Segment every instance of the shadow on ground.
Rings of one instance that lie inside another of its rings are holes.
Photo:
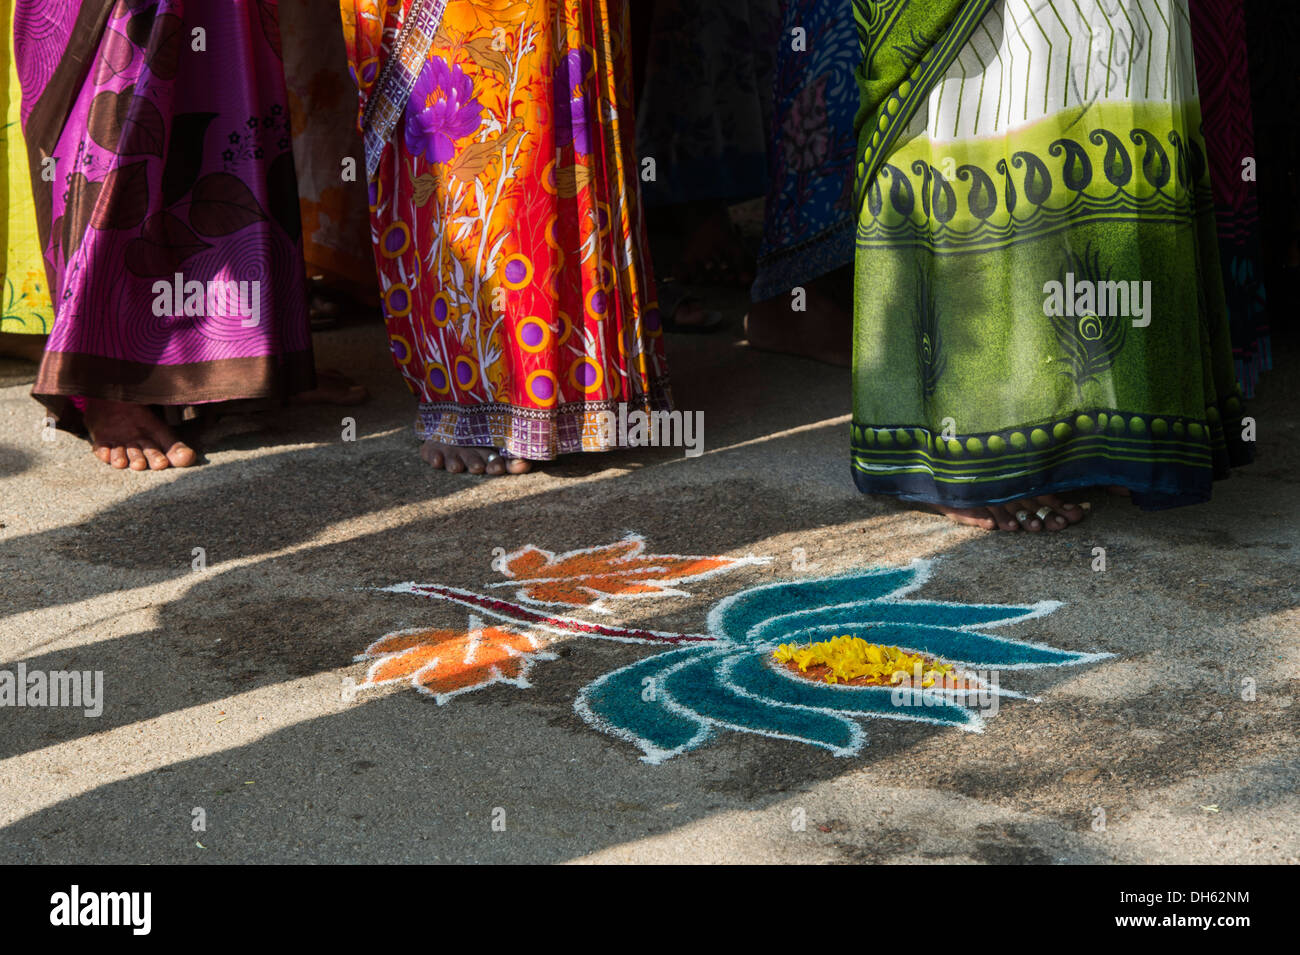
[[[1086,527],[1064,535],[983,535],[855,495],[847,478],[824,478],[818,468],[847,449],[838,390],[848,375],[750,352],[723,340],[686,354],[683,404],[700,403],[714,426],[713,453],[688,462],[672,451],[617,455],[506,481],[470,480],[429,472],[403,428],[410,409],[384,395],[385,414],[359,413],[363,441],[325,443],[210,464],[181,480],[145,488],[77,525],[0,541],[0,564],[19,562],[64,576],[7,592],[4,616],[133,592],[127,608],[152,611],[152,628],[45,651],[43,633],[6,667],[103,670],[110,703],[99,720],[48,709],[5,720],[0,759],[47,758],[46,773],[72,779],[73,795],[47,803],[2,829],[0,859],[7,862],[430,861],[560,861],[672,832],[736,811],[771,823],[773,841],[790,840],[789,806],[820,786],[859,772],[881,785],[1032,815],[1012,824],[981,820],[929,840],[916,822],[864,832],[826,808],[810,821],[809,846],[833,861],[964,858],[983,862],[1104,861],[1115,852],[1084,841],[1098,805],[1118,823],[1157,791],[1208,775],[1251,770],[1266,784],[1240,787],[1238,807],[1270,805],[1295,788],[1296,770],[1284,757],[1300,716],[1282,682],[1296,651],[1275,621],[1296,607],[1297,430],[1289,383],[1261,406],[1262,467],[1241,472],[1210,505],[1174,515],[1142,515],[1125,504],[1101,502]],[[340,679],[364,672],[348,661],[381,634],[415,626],[463,626],[465,613],[447,605],[365,589],[412,579],[475,588],[493,579],[492,550],[532,544],[559,551],[617,540],[630,530],[645,534],[653,552],[771,556],[774,561],[689,587],[694,597],[619,606],[624,624],[697,631],[710,604],[747,584],[792,577],[792,548],[801,548],[818,574],[939,556],[935,577],[917,597],[989,603],[1067,602],[1057,613],[1005,633],[1069,649],[1113,651],[1116,660],[1087,669],[1015,674],[1015,687],[1044,700],[1008,704],[982,737],[915,724],[869,722],[870,748],[848,760],[796,743],[732,734],[656,768],[639,762],[634,748],[587,727],[571,706],[582,685],[654,649],[575,639],[560,659],[537,665],[530,690],[495,685],[440,706],[408,689],[340,701]],[[124,736],[136,723],[185,715],[167,741],[203,755],[158,760]],[[298,706],[303,716],[259,736],[257,709]],[[77,754],[105,744],[141,750],[95,756],[97,785],[85,785]],[[339,413],[320,410],[306,439],[328,442]],[[705,391],[700,382],[710,357],[729,387]],[[1097,542],[1106,545],[1110,571],[1090,569]],[[192,547],[205,547],[210,569],[191,572]],[[224,746],[215,720],[229,709],[233,732]],[[1240,699],[1245,677],[1261,687],[1256,703]],[[207,833],[191,830],[193,809],[206,811]],[[505,809],[506,832],[492,831],[494,809]],[[0,468],[30,466],[18,450]],[[157,586],[181,588],[158,603]]]

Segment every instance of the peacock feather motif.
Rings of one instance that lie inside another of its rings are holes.
[[[946,366],[946,355],[943,350],[939,327],[939,316],[932,285],[923,273],[918,273],[916,285],[916,306],[914,325],[918,366],[924,399],[933,398],[939,380]]]
[[[1128,317],[1114,314],[1099,315],[1095,308],[1084,314],[1049,315],[1058,343],[1065,356],[1066,367],[1061,373],[1073,379],[1080,398],[1084,386],[1109,371],[1125,343],[1129,322]],[[1068,249],[1059,277],[1063,288],[1071,288],[1070,275],[1075,286],[1085,281],[1090,282],[1094,290],[1100,290],[1103,284],[1110,281],[1111,270],[1102,268],[1100,253],[1089,244],[1081,256]]]

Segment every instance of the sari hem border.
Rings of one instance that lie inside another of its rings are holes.
[[[605,413],[617,414],[620,405],[626,405],[629,411],[669,411],[674,408],[668,378],[651,381],[650,390],[628,399],[610,399],[588,402],[574,402],[547,409],[530,408],[504,403],[486,403],[468,406],[452,402],[420,403],[415,428],[417,438],[460,447],[497,447],[509,456],[535,461],[551,460],[562,454],[614,450],[624,447],[640,446],[622,442],[616,432],[613,442],[601,428],[598,416]]]
[[[186,405],[284,396],[315,388],[315,372],[311,348],[272,356],[229,358],[183,364],[165,365],[72,352],[45,352],[32,393],[37,399],[83,397],[156,405]]]

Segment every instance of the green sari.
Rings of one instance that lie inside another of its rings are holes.
[[[1251,457],[1233,366],[1185,0],[853,0],[864,50],[860,84],[852,469],[860,490],[961,508],[1095,485],[1126,485],[1145,509],[1208,500],[1212,480]]]

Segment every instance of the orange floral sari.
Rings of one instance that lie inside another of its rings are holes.
[[[667,408],[670,402],[657,304],[645,238],[631,134],[632,117],[626,0],[449,0],[438,23],[435,0],[341,0],[345,36],[364,118],[372,95],[397,103],[390,132],[373,153],[369,190],[372,236],[394,361],[419,403],[418,436],[456,445],[495,447],[512,456],[541,461],[568,452],[616,448],[620,437],[605,425],[622,402],[641,411]],[[394,69],[406,79],[397,96],[390,95]],[[422,22],[433,39],[425,52],[418,39]]]

